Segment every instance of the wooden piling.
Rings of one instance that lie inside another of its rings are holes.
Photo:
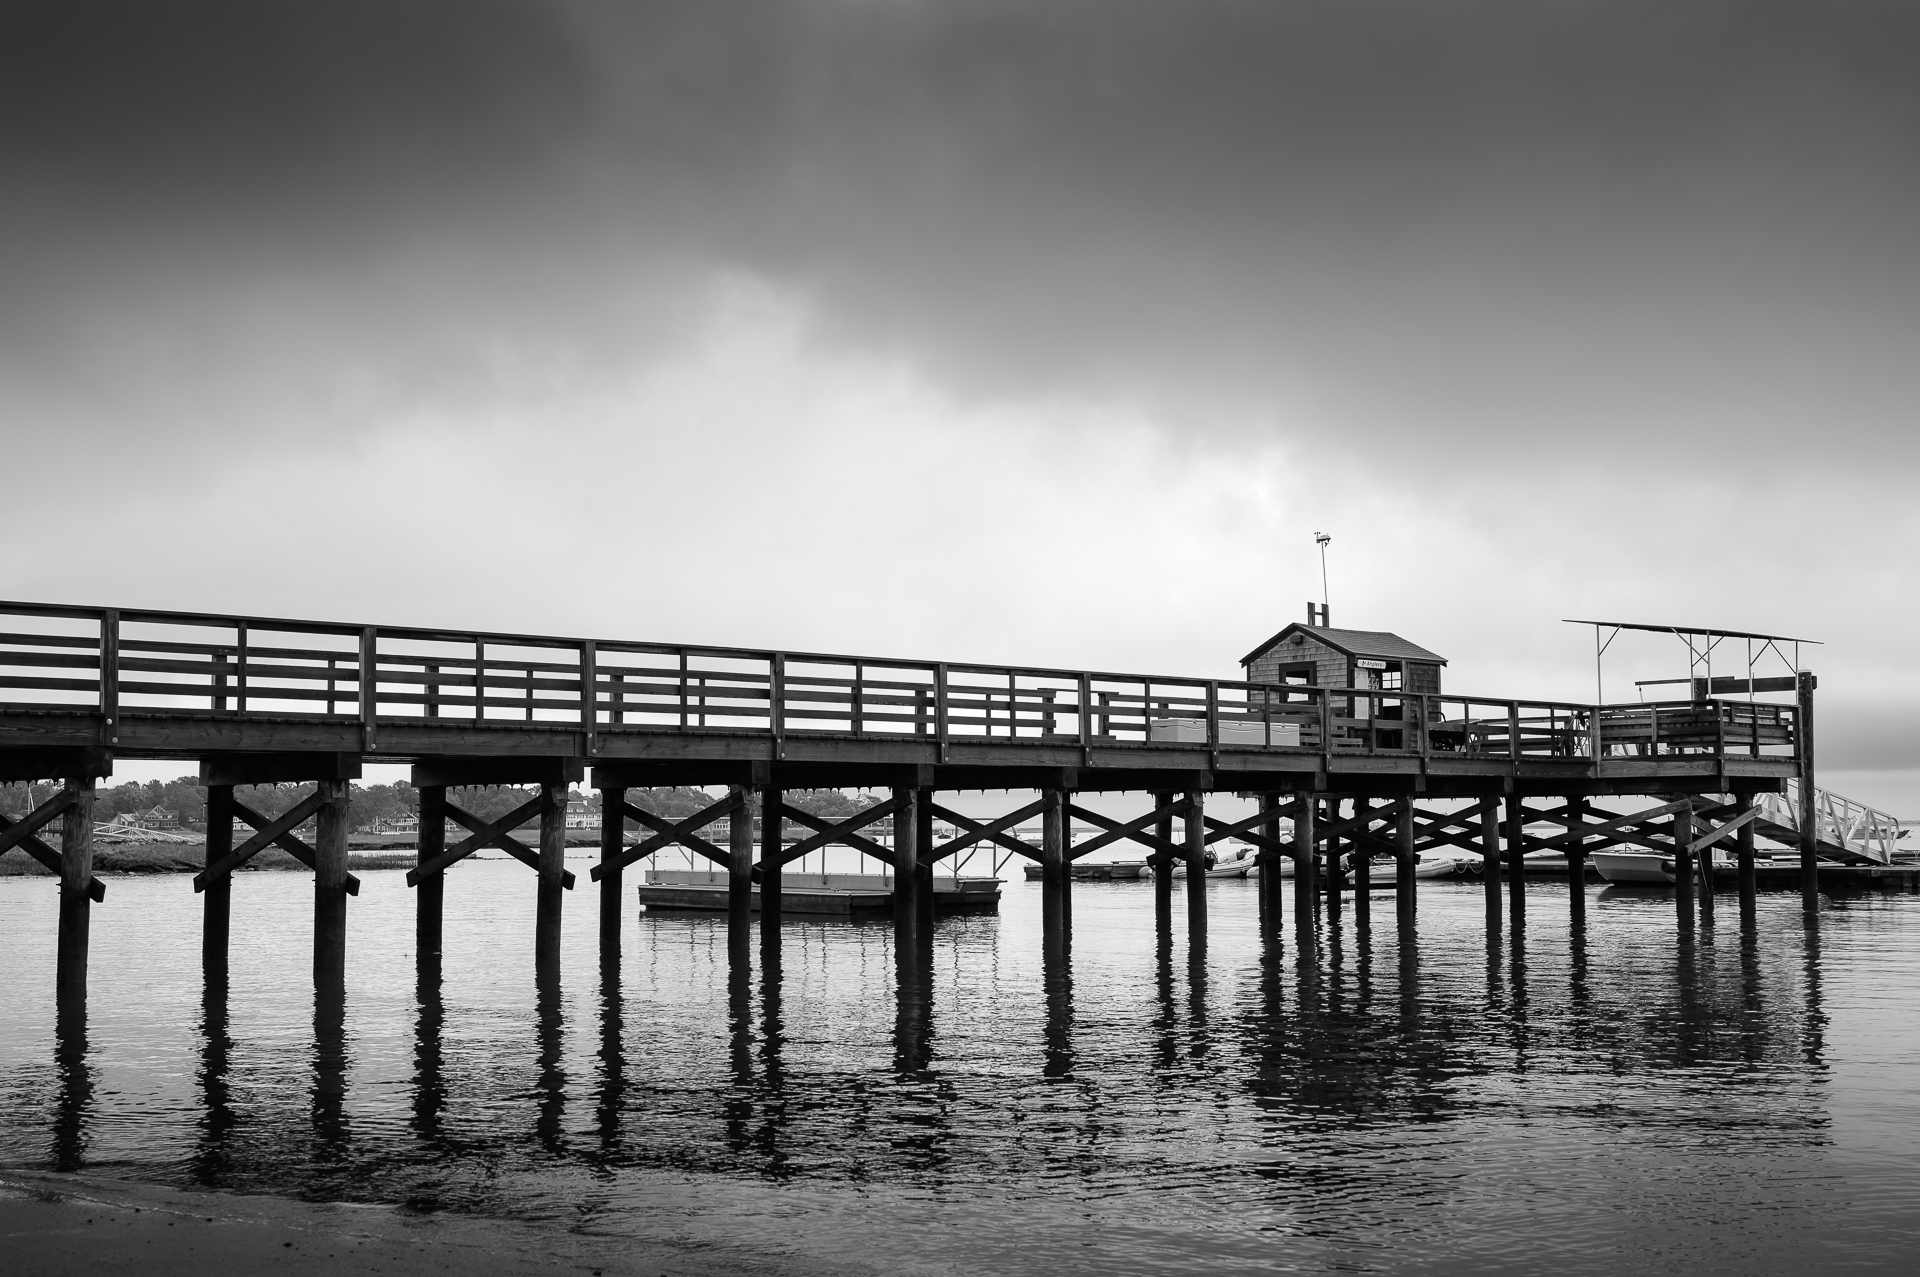
[[[1205,943],[1207,931],[1207,876],[1205,858],[1205,792],[1196,789],[1188,792],[1185,822],[1185,845],[1187,872],[1187,899],[1190,948]]]
[[[728,933],[730,952],[746,949],[751,936],[752,914],[752,876],[755,848],[753,832],[753,791],[749,786],[738,785],[731,787],[736,804],[729,817],[728,894]]]
[[[1370,927],[1371,881],[1371,858],[1373,845],[1370,841],[1373,805],[1370,799],[1360,798],[1354,800],[1353,818],[1356,822],[1349,844],[1354,911],[1356,928]]]
[[[1064,954],[1069,944],[1069,915],[1070,867],[1066,856],[1068,816],[1064,794],[1057,790],[1049,790],[1042,794],[1047,803],[1042,812],[1042,899],[1043,943],[1048,960]]]
[[[568,790],[566,781],[552,781],[541,784],[538,837],[535,956],[536,978],[550,980],[558,976],[561,955],[564,863],[565,853],[565,818]]]
[[[208,977],[224,977],[228,968],[232,887],[231,873],[209,877],[204,888],[202,953],[203,971]],[[209,867],[220,863],[232,852],[233,787],[229,785],[208,785],[206,811],[205,863]]]
[[[1565,854],[1568,868],[1570,915],[1575,922],[1583,922],[1586,899],[1586,852],[1583,838],[1576,837],[1567,847]],[[1570,797],[1568,803],[1565,824],[1569,834],[1578,834],[1585,826],[1587,804],[1582,797]]]
[[[625,816],[622,810],[627,790],[625,786],[600,786],[601,818],[599,845],[601,871],[599,907],[599,938],[600,952],[603,959],[617,957],[621,949],[624,912],[621,859],[623,849]],[[425,810],[423,790],[423,815]]]
[[[1517,917],[1525,912],[1525,832],[1526,811],[1522,796],[1511,794],[1506,797],[1506,871],[1510,909]]]
[[[416,956],[421,957],[440,954],[443,946],[443,928],[445,871],[421,877],[416,886]],[[446,811],[446,786],[433,785],[419,788],[419,821],[416,862],[420,866],[428,865],[445,851]]]
[[[1281,881],[1281,855],[1273,845],[1279,840],[1278,795],[1262,794],[1259,799],[1262,820],[1259,830],[1263,843],[1256,854],[1259,925],[1263,940],[1271,941],[1279,939],[1283,913],[1280,887]]]
[[[1756,855],[1754,822],[1748,819],[1737,832],[1736,856],[1740,908],[1744,919],[1752,917],[1757,906]],[[1747,792],[1735,795],[1735,817],[1744,816],[1753,804],[1753,796]]]
[[[62,818],[59,910],[56,977],[56,1011],[71,1011],[83,1007],[86,999],[91,900],[88,891],[92,880],[94,779],[90,776],[68,779],[66,789],[72,799]]]
[[[1797,697],[1796,740],[1800,765],[1799,805],[1800,880],[1803,911],[1810,913],[1818,910],[1818,808],[1815,784],[1814,713],[1813,695],[1816,679],[1808,672],[1797,675]]]
[[[1417,880],[1415,876],[1418,862],[1415,840],[1414,800],[1410,796],[1400,804],[1396,828],[1396,903],[1398,916],[1403,925],[1414,916],[1417,905]]]
[[[1156,792],[1151,796],[1156,810],[1155,834],[1160,844],[1152,853],[1151,861],[1153,868],[1156,921],[1162,935],[1171,929],[1171,915],[1173,855],[1166,849],[1173,842],[1173,820],[1170,810],[1176,796],[1171,792]]]
[[[776,787],[761,790],[760,909],[760,934],[763,949],[777,951],[780,945],[783,922],[782,881],[783,869],[780,860],[783,849],[783,818],[780,810],[784,800],[784,792]]]
[[[337,997],[345,992],[349,802],[349,781],[336,779],[316,782],[321,802],[317,812],[314,851],[315,895],[313,975],[315,990],[324,997]]]
[[[924,947],[932,937],[934,921],[934,865],[930,858],[934,845],[934,818],[933,811],[935,791],[924,788],[918,792],[916,806],[916,845],[918,861],[916,896],[918,914],[917,923],[917,936]],[[1068,899],[1070,925],[1071,894]]]
[[[1488,925],[1491,930],[1499,926],[1501,911],[1500,835],[1498,805],[1489,802],[1481,811],[1481,841],[1483,884]]]
[[[1338,913],[1340,906],[1343,873],[1341,865],[1341,838],[1335,834],[1328,834],[1323,837],[1322,863],[1326,904],[1331,913]],[[1338,822],[1341,816],[1341,798],[1329,797],[1322,800],[1324,814],[1329,825]]]
[[[917,948],[920,851],[918,847],[918,790],[908,787],[893,789],[893,797],[899,804],[893,816],[894,851],[893,910],[897,941],[903,952]]]
[[[1316,822],[1318,799],[1312,792],[1303,792],[1299,795],[1294,827],[1295,888],[1294,895],[1296,913],[1310,919],[1315,900],[1317,859]]]
[[[1672,842],[1673,874],[1676,890],[1676,905],[1681,925],[1688,927],[1692,925],[1695,888],[1693,869],[1693,854],[1689,849],[1694,829],[1691,799],[1683,799],[1683,804],[1672,816],[1670,837]]]
[[[1710,844],[1695,853],[1694,859],[1700,910],[1702,919],[1710,922],[1714,913],[1715,897],[1713,870],[1714,844]]]

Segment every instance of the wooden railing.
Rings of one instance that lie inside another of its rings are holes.
[[[382,723],[462,722],[607,733],[754,733],[780,740],[806,735],[1062,744],[1441,757],[1581,759],[1703,754],[1792,757],[1799,746],[1795,706],[1724,701],[1607,706],[1048,669],[511,634],[347,625],[268,618],[0,603],[0,708],[102,714],[110,730],[123,714],[359,721],[373,750]]]

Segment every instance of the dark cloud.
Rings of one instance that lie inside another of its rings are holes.
[[[1411,450],[1492,441],[1516,457],[1557,457],[1569,437],[1725,451],[1792,442],[1809,421],[1856,441],[1903,428],[1913,393],[1920,269],[1909,231],[1920,182],[1920,15],[1897,3],[1097,3],[527,4],[447,3],[10,5],[0,35],[0,144],[6,151],[5,325],[50,396],[116,349],[99,316],[155,331],[205,329],[207,351],[255,338],[260,309],[233,297],[279,297],[290,344],[349,364],[442,367],[453,384],[473,351],[514,343],[618,363],[658,330],[674,263],[757,271],[814,297],[831,338],[898,349],[967,394],[1106,393],[1144,399],[1193,424],[1303,417]]]

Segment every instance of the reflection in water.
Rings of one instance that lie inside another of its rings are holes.
[[[227,1148],[228,1137],[237,1122],[228,1075],[232,1044],[228,1024],[228,978],[224,969],[208,970],[203,986],[201,1026],[202,1047],[198,1079],[203,1110],[199,1123],[199,1133],[191,1171],[194,1182],[213,1188],[226,1184],[232,1161]]]
[[[567,1074],[563,1066],[564,1020],[561,987],[557,972],[549,967],[536,972],[536,1003],[537,1043],[535,1132],[537,1141],[546,1152],[556,1156],[564,1152],[563,1130],[566,1105]]]
[[[352,1153],[349,1125],[345,1113],[348,1056],[345,1023],[346,998],[343,989],[324,988],[314,991],[311,1111],[315,1162],[323,1166],[345,1164]]]
[[[411,1127],[416,1137],[429,1147],[444,1147],[442,1123],[447,1097],[442,1040],[445,1016],[442,994],[441,954],[434,951],[420,954],[416,967],[416,1004],[414,1078]]]
[[[93,1069],[88,1057],[89,1046],[86,1004],[82,1002],[76,1005],[64,1004],[57,1009],[54,1060],[58,1089],[51,1130],[50,1161],[52,1168],[59,1171],[76,1171],[84,1168],[87,1158],[94,1085]]]
[[[1709,1188],[1677,1218],[1723,1238],[1731,1220],[1802,1208],[1770,1178],[1800,1150],[1827,1147],[1829,1025],[1822,994],[1852,970],[1824,965],[1820,920],[1772,908],[1734,928],[1677,930],[1669,894],[1602,895],[1560,929],[1548,887],[1531,923],[1484,913],[1479,887],[1437,893],[1372,933],[1338,911],[1297,911],[1291,946],[1261,940],[1253,887],[1215,891],[1213,946],[1175,946],[1171,921],[1144,936],[1149,899],[1117,885],[1082,892],[1076,953],[1044,943],[1037,917],[942,921],[915,950],[898,950],[884,927],[790,921],[784,941],[731,961],[723,926],[641,915],[634,942],[611,964],[576,969],[575,1009],[598,1016],[596,1032],[569,1033],[562,985],[511,971],[469,984],[473,968],[422,960],[394,1010],[357,986],[351,1049],[342,997],[315,999],[309,1040],[295,1010],[277,1039],[254,1025],[260,1004],[207,981],[184,1057],[177,1173],[195,1183],[558,1214],[579,1207],[615,1221],[668,1177],[720,1198],[749,1181],[812,1186],[760,1213],[803,1235],[872,1245],[930,1193],[1035,1226],[1005,1236],[1058,1238],[1061,1220],[1090,1221],[1138,1252],[1081,1255],[1062,1240],[1019,1244],[956,1225],[944,1245],[973,1271],[1260,1266],[1276,1234],[1335,1247],[1334,1267],[1395,1247],[1435,1256],[1483,1235],[1494,1254],[1539,1224],[1496,1199],[1549,1173],[1568,1188],[1554,1237],[1617,1260],[1636,1234],[1673,1228],[1671,1198],[1636,1186],[1680,1180]],[[101,1106],[119,1103],[80,1019],[19,1066],[45,1086],[41,1105],[5,1104],[0,1135],[68,1170],[103,1160]],[[289,1137],[283,1117],[300,1104],[300,1059],[311,1051],[311,1140]],[[825,1185],[860,1185],[824,1224]],[[1829,933],[1826,961],[1849,943]]]
[[[628,1090],[623,1038],[623,1009],[619,955],[617,950],[603,953],[600,969],[600,1043],[596,1054],[600,1083],[595,1112],[599,1151],[603,1157],[617,1156],[621,1147],[621,1117]]]

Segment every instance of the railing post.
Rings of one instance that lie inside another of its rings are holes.
[[[769,662],[768,703],[769,730],[774,743],[775,758],[784,757],[784,690],[785,656],[781,653],[774,653]]]
[[[373,627],[363,627],[359,640],[358,696],[363,734],[363,749],[371,753],[377,745],[377,630]]]
[[[475,723],[485,720],[485,670],[486,666],[484,641],[476,640],[474,664],[475,676],[474,689],[474,705]]]
[[[1516,763],[1520,756],[1520,725],[1519,708],[1517,702],[1508,702],[1509,756],[1510,760]]]
[[[864,662],[856,662],[855,667],[855,677],[852,691],[851,728],[854,735],[864,734]]]
[[[249,642],[248,626],[244,621],[237,626],[238,640],[236,684],[236,710],[243,714],[247,712],[248,690]]]
[[[598,699],[597,648],[593,640],[582,641],[579,665],[580,693],[580,713],[582,730],[585,736],[586,752],[591,757],[596,751],[596,739]]]
[[[100,625],[98,694],[106,745],[111,746],[118,743],[119,694],[119,611],[112,609],[102,611]]]
[[[1093,734],[1093,717],[1091,676],[1083,672],[1079,677],[1078,684],[1079,714],[1079,742],[1083,748],[1090,747]]]
[[[935,665],[934,712],[934,722],[937,744],[937,757],[943,763],[946,759],[949,742],[948,699],[948,669],[945,663]]]
[[[1206,684],[1207,728],[1207,739],[1210,747],[1217,750],[1221,743],[1219,711],[1218,683],[1209,679]]]

